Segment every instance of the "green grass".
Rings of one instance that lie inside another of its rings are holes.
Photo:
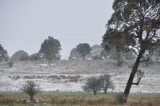
[[[54,96],[52,95],[57,96],[94,96],[92,92],[63,92],[49,91],[42,92],[44,91],[38,93],[38,95],[39,95]],[[24,97],[28,95],[22,92],[0,92],[0,95],[16,95],[18,97]],[[160,93],[130,93],[130,96],[160,96]],[[118,93],[114,92],[109,92],[106,94],[105,95],[102,91],[101,93],[97,93],[96,97],[97,96],[104,96],[102,95],[109,96],[113,96]]]
[[[130,96],[160,96],[160,93],[130,93]]]

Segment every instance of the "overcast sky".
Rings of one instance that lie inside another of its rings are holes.
[[[48,36],[52,36],[57,39],[61,42],[62,49],[61,51],[62,59],[67,59],[69,55],[71,49],[75,47],[78,43],[89,43],[91,46],[95,44],[101,44],[102,40],[102,37],[106,30],[105,26],[110,17],[113,12],[112,7],[113,0],[0,0],[0,43],[8,52],[10,56],[18,50],[24,50],[30,54],[38,52],[41,44]]]

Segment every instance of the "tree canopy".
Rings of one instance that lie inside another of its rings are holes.
[[[60,55],[61,45],[59,41],[59,40],[52,38],[54,37],[49,36],[47,40],[46,38],[42,44],[41,43],[41,48],[39,52],[41,56],[48,60],[58,59],[59,60],[60,59]]]
[[[15,52],[10,59],[11,62],[20,61],[24,61],[29,60],[29,54],[27,52],[23,50],[18,50],[20,51]]]
[[[132,35],[131,37],[127,31],[125,32],[117,30],[119,29],[108,28],[104,36],[103,37],[103,41],[102,46],[107,50],[115,49],[116,53],[115,56],[117,60],[117,66],[120,66],[121,65],[123,60],[122,57],[122,53],[128,52],[129,50],[129,48],[130,46],[135,44],[135,42]]]
[[[7,61],[8,60],[8,56],[7,49],[6,51],[0,43],[0,63],[3,61]]]
[[[116,37],[117,41],[113,41],[115,42],[122,43],[122,47],[130,47],[130,51],[131,49],[137,56],[135,63],[132,70],[123,95],[125,102],[127,98],[131,88],[132,84],[140,84],[138,83],[133,83],[133,80],[136,73],[138,69],[139,65],[142,60],[143,55],[145,52],[147,50],[156,48],[160,43],[160,0],[115,0],[113,4],[113,8],[114,12],[111,17],[107,24],[107,29],[106,33],[103,38],[103,44],[106,49],[107,47],[107,38],[111,39],[112,41],[116,39],[114,39],[115,34],[113,34],[116,32],[116,36],[120,36],[122,37]],[[124,38],[127,38],[126,40],[124,39],[125,42],[121,42],[121,39],[119,39],[124,37],[122,36],[125,36]],[[115,32],[113,33],[109,33],[111,32]],[[113,37],[108,37],[111,36]]]
[[[76,48],[73,48],[70,53],[69,59],[72,60],[81,58],[81,56],[79,52],[78,53]]]
[[[81,44],[77,45],[76,49],[78,53],[82,56],[83,59],[85,59],[85,56],[89,54],[90,54],[91,50],[91,48],[89,44],[87,43],[79,43]]]

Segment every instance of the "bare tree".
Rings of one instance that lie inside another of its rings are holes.
[[[86,83],[83,87],[84,91],[93,91],[94,95],[96,95],[97,91],[100,91],[102,87],[102,80],[99,80],[101,79],[94,77],[92,77],[88,79]]]
[[[34,95],[36,95],[40,90],[39,85],[36,85],[35,82],[31,81],[27,81],[25,85],[22,86],[21,90],[27,94],[29,95],[31,103],[32,102],[34,102],[34,97],[33,99]]]
[[[110,78],[111,78],[111,76],[106,74],[107,75],[100,76],[100,79],[102,83],[102,90],[103,88],[105,95],[107,92],[107,91],[109,88],[114,89],[114,87],[113,83]]]

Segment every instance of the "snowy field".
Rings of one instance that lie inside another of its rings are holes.
[[[117,92],[119,92],[124,90],[125,86],[131,70],[129,67],[131,66],[132,62],[125,62],[123,66],[121,67],[117,67],[115,61],[99,60],[94,61],[92,60],[85,61],[79,60],[72,60],[66,61],[68,60],[63,60],[61,61],[56,61],[51,64],[47,64],[42,62],[35,61],[31,62],[18,62],[14,64],[12,68],[10,68],[6,65],[1,65],[0,68],[0,91],[6,92],[11,91],[19,91],[21,87],[25,82],[26,81],[30,80],[34,81],[38,84],[39,84],[42,91],[68,91],[72,92],[77,91],[83,91],[82,87],[85,83],[86,79],[92,76],[98,76],[106,74],[108,74],[112,76],[112,80],[115,86],[114,90],[112,91]],[[132,87],[131,92],[146,93],[160,93],[160,63],[155,63],[148,66],[145,64],[141,64],[140,68],[143,72],[144,70],[144,75],[140,83],[140,85]]]

